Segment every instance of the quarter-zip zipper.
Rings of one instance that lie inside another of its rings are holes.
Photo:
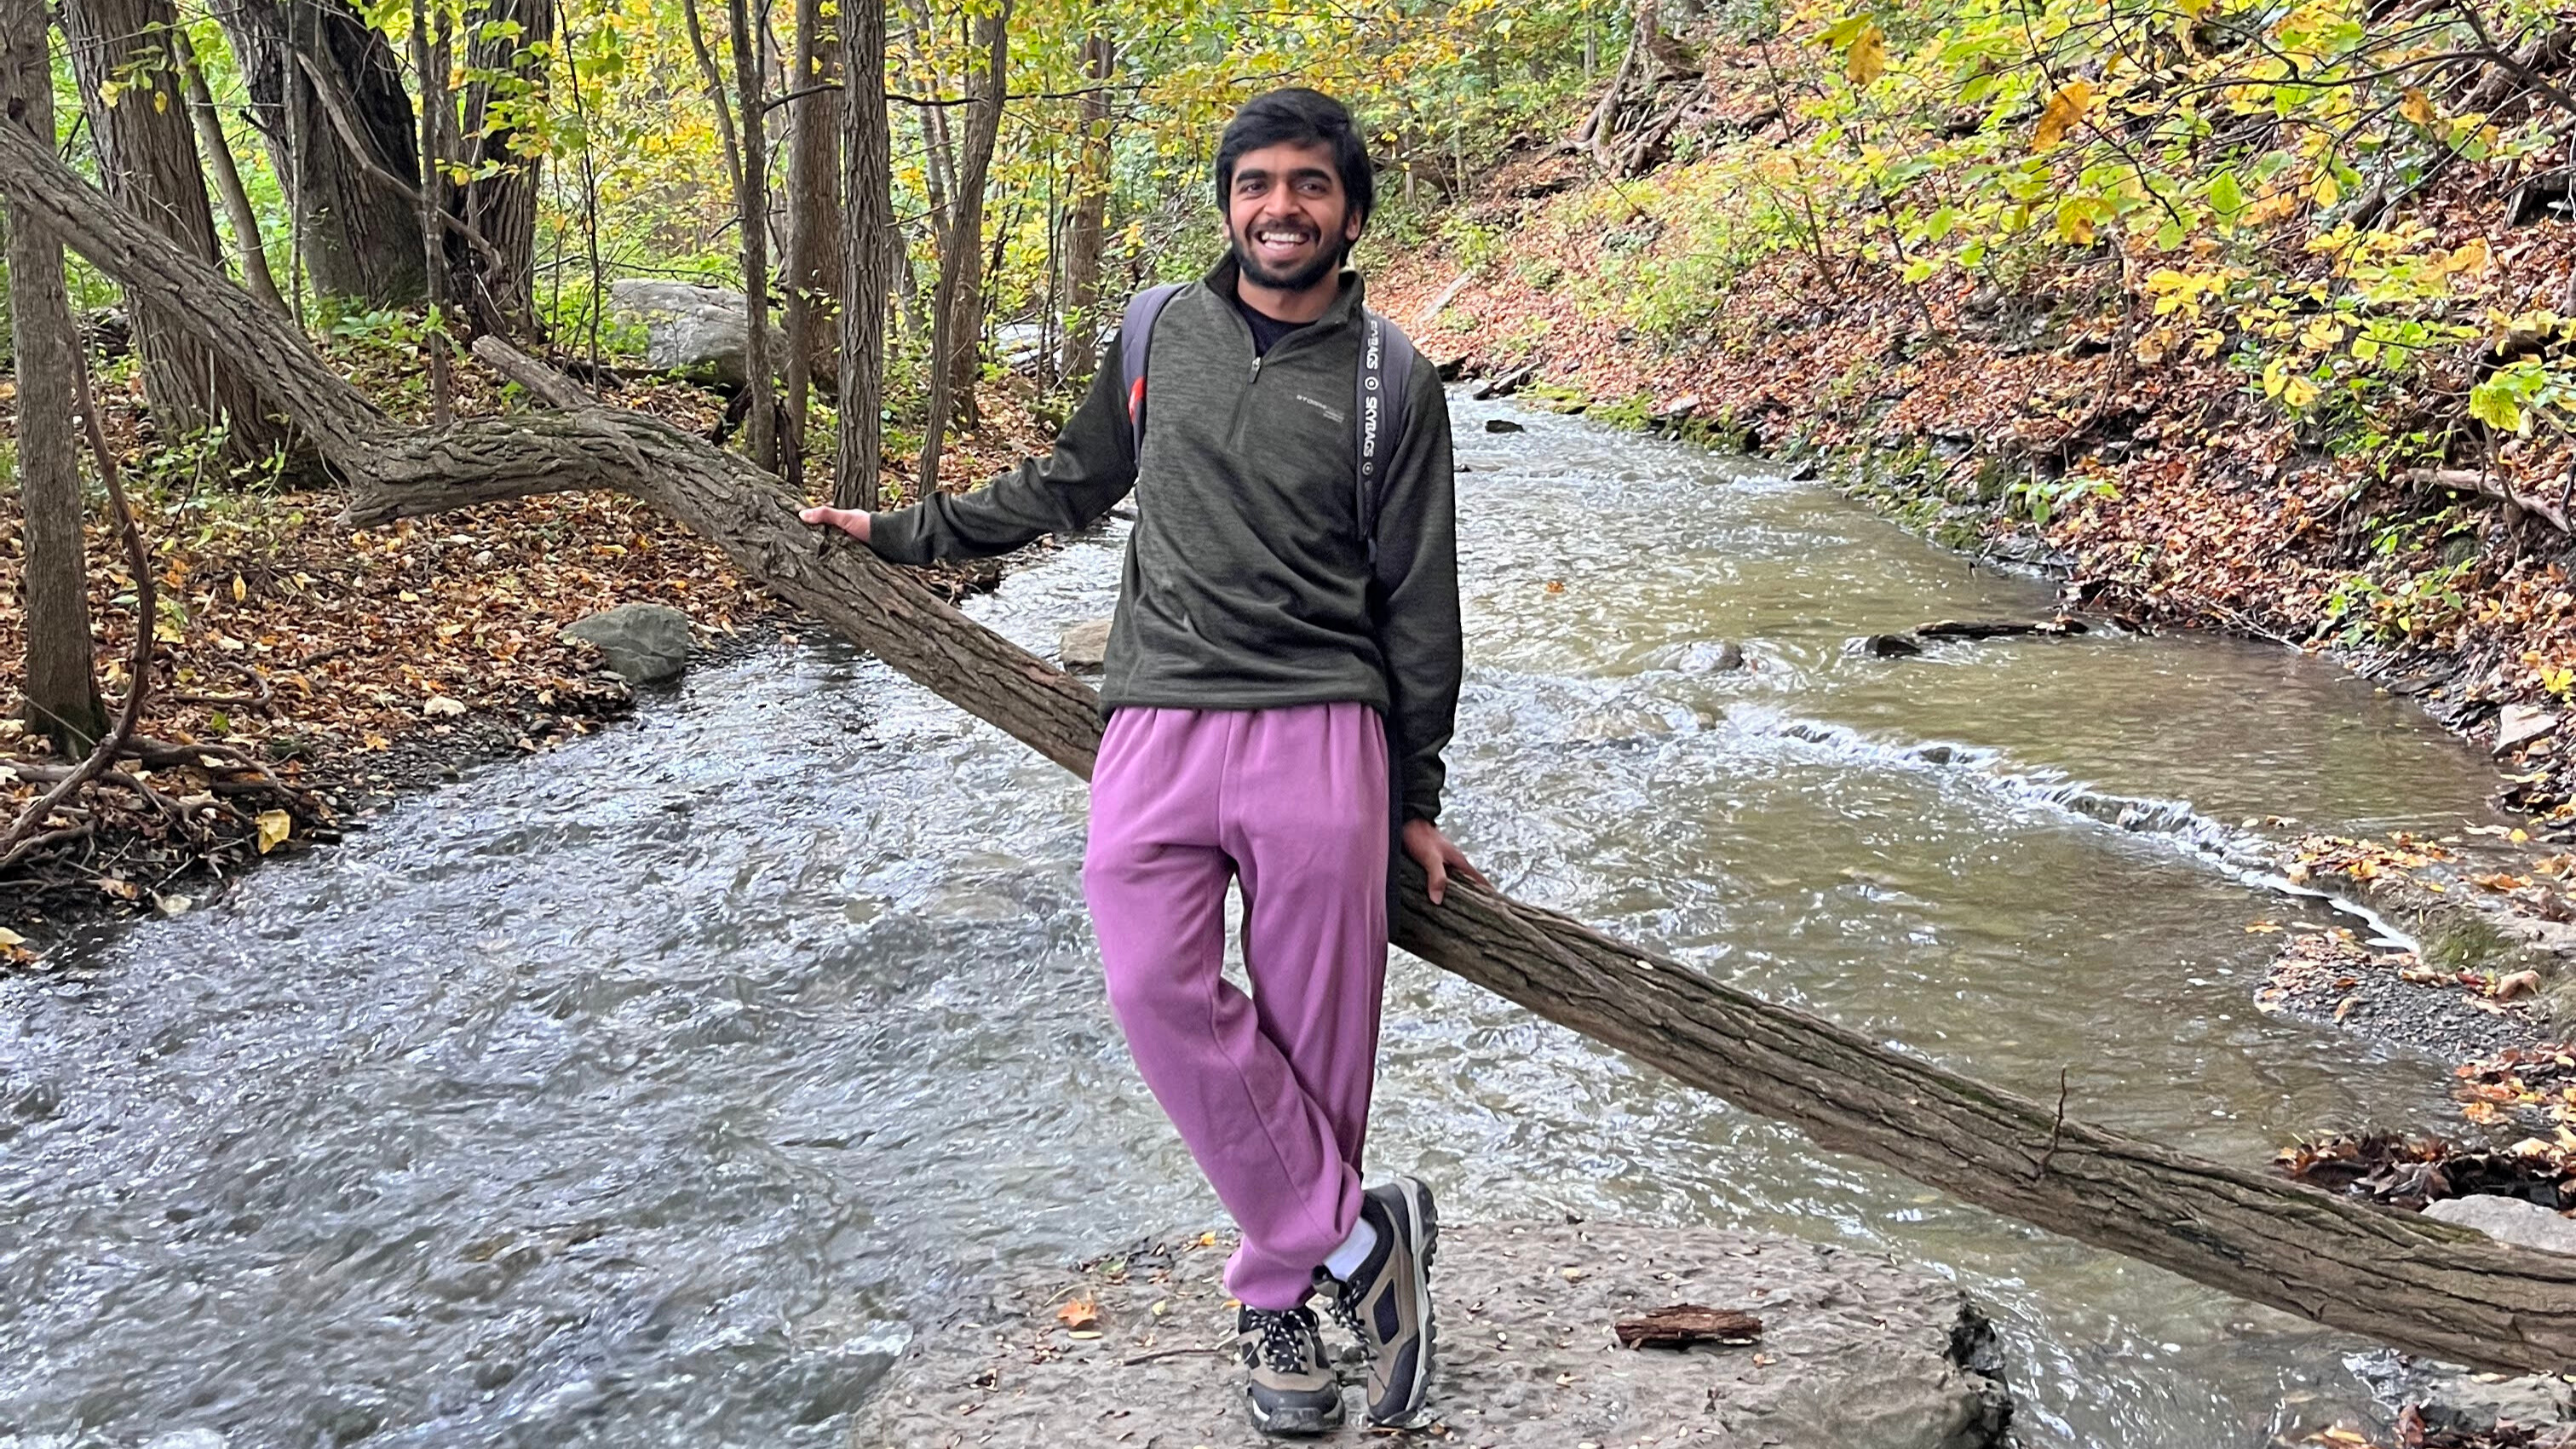
[[[1239,449],[1244,445],[1250,399],[1264,368],[1266,355],[1255,352],[1245,388],[1239,395],[1228,437],[1228,448]],[[1283,338],[1271,348],[1273,353],[1286,351],[1327,331],[1321,318],[1313,323],[1303,327]],[[1248,347],[1255,345],[1249,324],[1231,300],[1219,297],[1218,301],[1235,324]]]

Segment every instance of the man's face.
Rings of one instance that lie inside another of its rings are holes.
[[[1361,231],[1361,219],[1353,214],[1327,144],[1280,144],[1245,153],[1237,162],[1227,195],[1226,222],[1229,243],[1243,275],[1255,284],[1293,292],[1305,291],[1333,275]]]

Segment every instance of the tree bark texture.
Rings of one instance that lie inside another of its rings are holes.
[[[808,451],[809,399],[818,359],[827,360],[839,352],[834,295],[842,280],[843,262],[839,108],[832,92],[818,90],[793,102],[788,112],[792,136],[788,161],[787,250],[781,273],[785,296],[784,329],[789,350],[784,369],[790,457],[801,461]],[[820,0],[795,0],[795,35],[789,93],[814,90],[839,76],[841,46],[837,33],[823,21]]]
[[[1436,908],[1408,866],[1396,942],[1427,960],[1737,1105],[1798,1127],[1823,1146],[1854,1154],[2003,1214],[2157,1265],[2242,1296],[2415,1352],[2504,1372],[2561,1372],[2576,1364],[2576,1258],[2508,1246],[2474,1231],[2169,1149],[2085,1122],[1714,980],[1675,959],[1609,938],[1566,916],[1457,881]],[[569,384],[488,337],[476,351],[528,376],[566,412],[464,421],[442,430],[395,429],[313,355],[300,336],[208,267],[119,213],[23,130],[0,127],[0,188],[30,221],[54,228],[111,277],[199,329],[201,338],[285,397],[352,483],[351,521],[364,525],[538,493],[602,489],[638,497],[722,547],[735,565],[936,692],[1085,777],[1100,739],[1096,697],[1084,684],[969,620],[863,547],[798,523],[799,499],[773,476],[660,420],[591,404]]]
[[[62,241],[43,215],[13,204],[6,209],[6,253],[17,393],[16,473],[23,516],[22,606],[26,617],[27,653],[22,711],[30,729],[52,740],[57,756],[78,761],[104,732],[107,720],[97,691],[82,530],[83,503],[76,459],[75,335],[63,277]],[[45,10],[40,0],[0,0],[0,131],[53,157],[55,119]]]
[[[62,10],[73,65],[99,155],[102,180],[109,196],[190,254],[219,266],[221,253],[175,44],[177,20],[172,0],[72,0]],[[176,444],[220,422],[228,425],[225,455],[237,463],[265,458],[284,440],[284,431],[264,416],[252,391],[173,321],[146,307],[131,308],[147,404],[157,435],[164,444]]]
[[[833,497],[835,506],[873,510],[881,505],[879,485],[887,299],[891,277],[892,247],[901,243],[892,223],[889,119],[883,81],[886,69],[887,27],[883,0],[840,0],[838,23],[845,77],[839,110],[844,221],[840,328],[839,412]]]
[[[535,291],[536,234],[542,158],[535,149],[540,143],[521,119],[542,115],[547,101],[545,57],[556,35],[555,0],[488,0],[468,14],[467,75],[458,132],[451,139],[451,159],[470,178],[463,183],[444,182],[438,192],[444,206],[491,243],[497,257],[484,257],[460,234],[443,236],[449,300],[463,310],[475,329],[536,336]]]
[[[768,157],[765,141],[761,34],[753,28],[748,0],[729,0],[731,45],[735,61],[742,154],[737,193],[747,316],[746,359],[748,397],[746,439],[751,457],[760,468],[774,471],[779,463],[775,400],[776,360],[770,354],[768,240],[769,236]]]
[[[975,394],[982,315],[982,227],[987,175],[996,143],[1007,87],[1008,31],[1012,2],[1003,0],[994,13],[977,19],[975,37],[986,58],[984,68],[968,80],[968,135],[948,199],[948,217],[934,302],[929,397],[917,487],[923,496],[936,489],[939,462],[952,417],[969,428],[977,424]]]
[[[290,179],[301,253],[315,289],[325,296],[372,305],[403,305],[421,301],[425,289],[424,257],[412,195],[371,174],[371,165],[415,189],[420,178],[412,104],[388,41],[343,0],[233,0],[215,10],[230,37],[278,175]],[[366,154],[354,153],[346,136],[353,135]]]
[[[269,264],[257,213],[251,202],[222,121],[192,50],[182,35],[175,40],[191,118],[197,130],[200,147],[233,230],[244,286],[255,298],[285,314],[289,310]]]
[[[439,199],[444,184],[438,179],[447,148],[441,121],[447,112],[447,45],[431,43],[426,0],[411,0],[411,40],[414,68],[420,79],[419,148],[424,175],[431,180],[416,192],[416,211],[423,254],[430,327],[425,341],[433,422],[442,426],[452,421],[452,388],[446,342],[443,334],[447,296],[446,239]]]
[[[1088,378],[1097,360],[1101,319],[1101,279],[1112,162],[1112,114],[1107,83],[1115,72],[1117,49],[1111,36],[1095,33],[1084,42],[1084,75],[1089,88],[1080,103],[1081,134],[1065,231],[1065,326],[1058,366],[1059,377],[1077,381]]]

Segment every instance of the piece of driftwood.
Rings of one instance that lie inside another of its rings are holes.
[[[1739,1347],[1757,1342],[1763,1331],[1762,1319],[1746,1311],[1683,1303],[1658,1308],[1617,1322],[1613,1331],[1622,1347],[1630,1349],[1653,1348],[1685,1349],[1701,1342]]]
[[[2061,616],[2046,620],[1949,620],[1929,622],[1918,627],[1914,632],[1919,638],[1976,640],[2030,635],[2059,636],[2085,634],[2088,629],[2081,621],[2070,617]]]

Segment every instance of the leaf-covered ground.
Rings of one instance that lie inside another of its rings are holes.
[[[487,505],[362,531],[342,526],[335,492],[194,479],[138,429],[136,398],[112,391],[102,406],[152,550],[160,597],[151,689],[139,733],[163,748],[49,823],[58,830],[86,828],[0,876],[0,958],[32,959],[35,947],[68,925],[119,909],[184,911],[226,872],[260,856],[333,839],[341,822],[404,789],[448,777],[462,764],[537,749],[630,712],[634,696],[588,645],[559,637],[566,624],[619,603],[653,601],[688,613],[702,646],[722,651],[799,625],[796,614],[683,528],[622,497],[574,494]],[[111,703],[123,695],[135,635],[133,581],[99,498],[87,531],[100,678]],[[1039,441],[1022,396],[998,390],[984,402],[991,425],[947,455],[944,485],[966,487]],[[13,493],[0,518],[0,695],[15,697],[24,656],[19,513]],[[62,765],[15,719],[0,721],[0,824],[14,818]],[[722,398],[686,384],[635,379],[611,389],[610,399],[703,433],[717,425]],[[488,374],[460,367],[460,412],[498,412],[509,406]],[[389,399],[400,357],[358,357],[357,377]],[[987,579],[962,569],[941,578],[956,593]],[[818,467],[809,494],[829,491]]]

